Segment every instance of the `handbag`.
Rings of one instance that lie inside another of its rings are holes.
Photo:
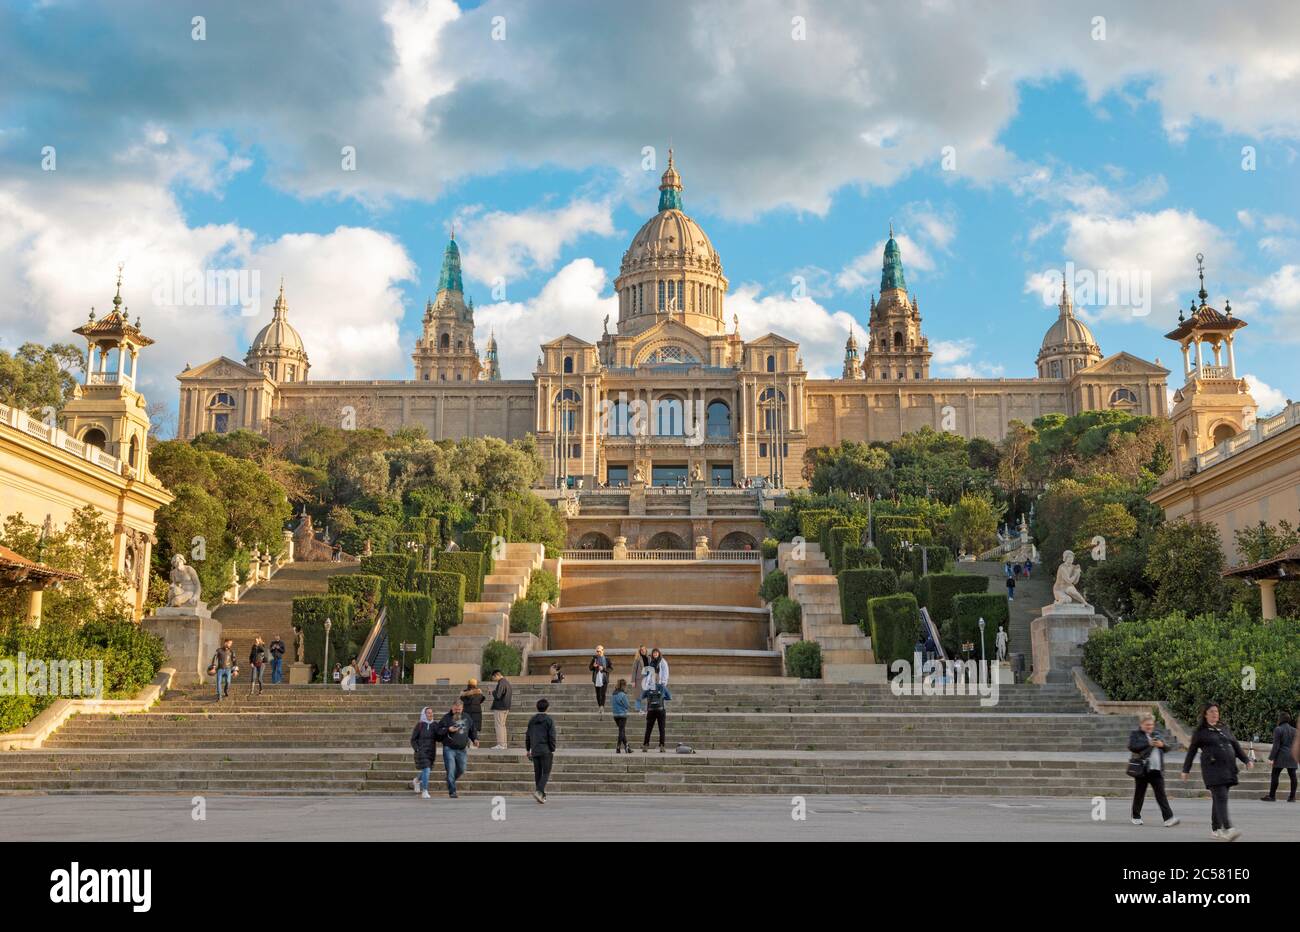
[[[1140,777],[1145,773],[1147,761],[1145,757],[1133,757],[1130,761],[1126,769],[1127,775],[1134,778]]]

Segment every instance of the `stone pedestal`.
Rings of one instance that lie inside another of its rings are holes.
[[[311,665],[304,663],[293,663],[288,666],[288,681],[289,685],[308,685],[312,682]]]
[[[617,560],[628,560],[628,549],[626,537],[620,536],[614,540],[612,555],[612,559]]]
[[[702,535],[695,539],[694,548],[694,555],[696,560],[705,560],[709,558],[710,551],[709,546],[709,537]]]
[[[205,606],[184,608],[159,608],[155,615],[142,619],[142,629],[163,639],[169,663],[177,672],[174,682],[178,685],[189,685],[208,682],[207,667],[221,642],[222,624],[213,618]]]
[[[1034,684],[1072,682],[1072,668],[1082,664],[1082,646],[1089,638],[1093,629],[1106,627],[1106,618],[1095,614],[1092,606],[1068,603],[1045,606],[1040,617],[1031,622],[1030,629],[1033,668],[1030,680]]]

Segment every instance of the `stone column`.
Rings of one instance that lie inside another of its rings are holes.
[[[1229,335],[1226,339],[1229,374],[1231,378],[1236,378],[1235,367],[1235,362],[1233,346],[1233,337]]]
[[[1275,590],[1278,580],[1274,579],[1259,579],[1258,584],[1260,589],[1262,618],[1265,622],[1277,619],[1277,611]]]

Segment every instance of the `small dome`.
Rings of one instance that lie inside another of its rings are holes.
[[[719,262],[719,257],[710,240],[698,223],[678,209],[668,209],[660,212],[646,222],[635,235],[624,257],[623,264],[624,271],[645,260],[661,260],[675,257],[692,260],[697,263],[711,265]]]
[[[283,282],[273,310],[273,320],[260,330],[250,345],[249,350],[250,355],[263,351],[288,351],[306,352],[300,334],[287,322],[287,305],[285,301]]]
[[[1097,346],[1094,336],[1085,323],[1071,315],[1058,317],[1043,337],[1041,348],[1044,353],[1069,346]]]

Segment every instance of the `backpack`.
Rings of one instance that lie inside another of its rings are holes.
[[[647,693],[646,697],[647,709],[654,711],[662,710],[664,707],[664,702],[662,689],[657,688]]]

